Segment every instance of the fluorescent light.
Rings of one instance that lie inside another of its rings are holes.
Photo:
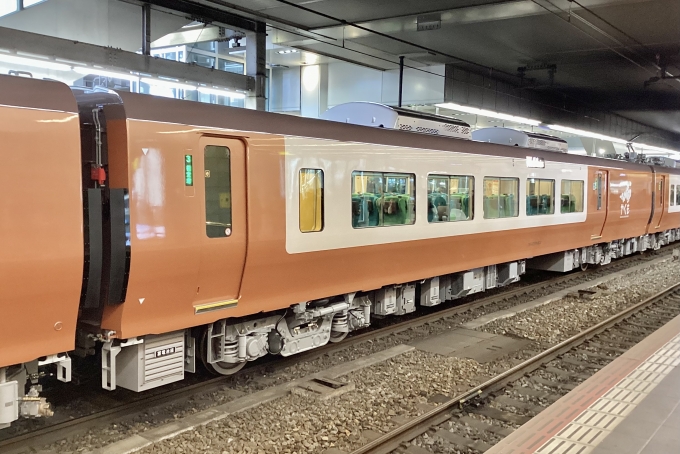
[[[600,148],[599,150],[599,154],[604,154],[606,150],[604,148]]]
[[[222,96],[226,96],[232,98],[239,99],[243,99],[247,96],[243,93],[209,87],[205,87],[199,86],[197,90],[201,93]]]
[[[548,125],[549,128],[553,130],[572,134],[580,136],[598,139],[612,142],[614,143],[625,144],[629,143],[625,140],[588,131],[586,131],[567,127],[556,125]]]
[[[648,149],[655,152],[671,154],[675,155],[680,152],[678,152],[678,151],[660,147],[652,146],[641,143],[631,143],[632,146],[644,149]]]
[[[140,81],[148,84],[166,88],[188,90],[196,90],[197,88],[196,86],[172,81],[159,79],[149,78],[143,77]]]
[[[286,49],[284,50],[280,50],[276,52],[279,54],[285,54],[296,53],[299,51],[295,49]]]
[[[100,76],[105,77],[121,79],[132,81],[138,81],[140,77],[127,73],[122,73],[104,70],[102,69],[86,67],[74,67],[72,70],[80,74],[87,75],[91,74]]]
[[[437,107],[465,112],[467,113],[479,115],[508,121],[536,126],[540,125],[542,122],[535,120],[501,113],[457,104],[453,103],[441,103],[434,105]]]
[[[46,60],[27,58],[6,54],[0,54],[0,62],[30,66],[39,68],[56,70],[63,71],[71,71],[71,66],[64,64]]]

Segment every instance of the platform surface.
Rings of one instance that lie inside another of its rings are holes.
[[[487,454],[680,454],[680,316],[678,316],[608,365],[486,452]]]

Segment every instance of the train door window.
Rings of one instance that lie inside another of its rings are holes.
[[[230,150],[224,146],[207,145],[204,150],[205,201],[206,213],[206,235],[211,238],[226,237],[231,235],[232,224],[230,158]]]
[[[515,178],[491,177],[484,177],[484,192],[483,196],[484,218],[489,219],[511,217],[515,217],[519,215],[519,179]]]
[[[409,174],[354,171],[352,175],[352,226],[356,228],[398,225],[409,225],[415,223],[415,174]]]
[[[561,185],[561,196],[560,209],[561,213],[583,212],[584,186],[585,185],[584,181],[576,180],[562,180]]]
[[[529,178],[527,179],[526,192],[526,214],[530,216],[535,215],[550,214],[554,214],[554,192],[555,180]]]
[[[671,184],[670,187],[670,193],[669,202],[669,206],[675,206],[676,201],[675,196],[676,186]]]
[[[299,175],[299,225],[300,231],[304,233],[311,232],[318,232],[323,230],[324,212],[324,204],[323,171],[319,169],[301,169]]]
[[[603,180],[602,173],[597,173],[596,183],[597,189],[596,187],[597,193],[597,210],[601,210],[602,208],[602,192]]]

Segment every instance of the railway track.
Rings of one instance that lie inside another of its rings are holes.
[[[488,313],[505,309],[572,286],[629,268],[671,253],[672,246],[668,246],[655,253],[637,255],[618,260],[606,266],[572,273],[533,283],[520,282],[511,286],[462,299],[455,307],[448,303],[405,317],[381,320],[371,328],[351,336],[339,343],[330,343],[323,347],[285,359],[274,358],[254,364],[239,373],[253,377],[289,367],[296,364],[339,352],[365,342],[387,337],[434,322],[472,313],[481,311]],[[229,377],[220,376],[200,380],[194,383],[151,394],[136,394],[128,400],[116,401],[97,394],[93,395],[94,401],[101,401],[106,408],[67,420],[58,422],[0,439],[0,452],[16,450],[29,443],[33,446],[43,446],[92,428],[121,420],[154,407],[170,404],[184,400],[199,393],[208,393],[222,388]]]
[[[419,444],[425,449],[429,445],[434,448],[430,452],[482,453],[588,378],[600,369],[676,316],[680,314],[680,282],[651,297],[568,339],[533,356],[514,367],[462,394],[449,399],[431,410],[356,450],[352,454],[400,453],[405,451],[410,441],[423,434],[431,441]]]

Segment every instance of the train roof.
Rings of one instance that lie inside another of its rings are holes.
[[[494,156],[504,156],[525,159],[529,155],[551,161],[636,170],[649,169],[654,166],[619,160],[554,152],[486,143],[441,136],[370,127],[261,111],[146,95],[121,91],[117,92],[122,99],[126,118],[172,123],[202,127],[237,130],[244,132],[265,133],[343,141],[467,153]],[[656,167],[660,171],[680,174],[680,169]]]
[[[28,78],[16,76],[0,75],[0,105],[21,107],[78,113],[78,107],[69,87],[61,82]]]

